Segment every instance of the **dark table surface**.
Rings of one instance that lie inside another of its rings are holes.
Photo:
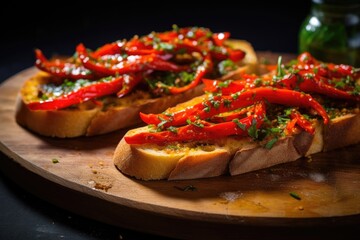
[[[296,3],[276,5],[270,3],[259,5],[258,1],[237,6],[219,7],[215,5],[200,6],[192,9],[180,6],[175,11],[161,12],[149,8],[147,14],[138,15],[137,8],[133,7],[121,12],[108,7],[75,9],[64,18],[65,9],[57,9],[46,16],[34,6],[19,13],[17,8],[17,16],[21,16],[20,23],[12,23],[16,25],[3,24],[0,43],[3,47],[0,59],[0,83],[21,70],[33,66],[34,61],[33,50],[36,46],[42,49],[48,56],[52,54],[71,54],[78,43],[83,42],[91,48],[95,48],[105,43],[124,38],[128,38],[136,34],[147,34],[153,30],[162,31],[170,28],[173,23],[183,26],[207,26],[215,32],[228,31],[232,33],[232,37],[245,39],[251,42],[256,50],[280,52],[297,53],[297,32],[310,7],[310,2],[301,2],[296,11],[292,8]],[[164,237],[155,236],[137,231],[116,227],[80,216],[57,207],[25,190],[6,176],[6,169],[0,169],[0,239],[144,239],[148,238],[165,239]],[[314,239],[344,236],[350,238],[349,229],[354,231],[355,225],[337,229],[306,229],[301,232],[294,232],[290,229],[278,229],[269,236],[281,236],[280,239],[296,239],[301,238]],[[2,9],[0,22],[5,23],[10,19],[6,17],[14,12],[16,8],[4,6]],[[0,161],[11,161],[4,154],[0,153]],[[266,237],[269,233],[257,233],[257,237]]]

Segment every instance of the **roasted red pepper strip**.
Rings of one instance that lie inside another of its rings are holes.
[[[237,62],[241,60],[245,57],[246,53],[243,51],[239,49],[230,49],[232,48],[221,46],[219,46],[213,50],[210,51],[211,56],[215,59],[219,61],[229,59],[235,62]]]
[[[129,55],[140,55],[159,54],[163,54],[164,52],[165,51],[154,49],[153,46],[152,41],[154,40],[149,41],[149,44],[145,44],[145,39],[146,41],[147,37],[143,37],[141,40],[138,38],[134,38],[125,44],[124,49],[124,53],[128,54]]]
[[[214,41],[217,46],[223,46],[224,42],[225,41],[230,37],[230,33],[229,32],[226,32],[222,33],[214,33],[212,36],[212,37]]]
[[[84,45],[79,43],[76,50],[78,54],[79,58],[85,67],[97,73],[105,75],[111,75],[131,73],[148,70],[153,69],[151,70],[170,71],[177,72],[186,70],[189,68],[186,66],[179,66],[164,60],[160,57],[156,55],[138,55],[130,56],[125,60],[111,66],[107,66],[103,63],[97,62],[89,56]]]
[[[129,144],[143,144],[147,143],[164,144],[171,142],[179,142],[192,141],[203,140],[216,139],[232,135],[244,136],[248,136],[248,130],[252,124],[256,123],[256,128],[260,128],[263,122],[265,115],[265,103],[260,103],[255,106],[255,114],[244,118],[237,121],[233,121],[215,124],[211,124],[203,121],[198,123],[204,124],[201,126],[192,124],[185,126],[177,128],[177,132],[168,131],[156,132],[143,132],[130,136],[125,136],[125,141]]]
[[[307,64],[311,65],[312,64],[318,64],[319,62],[308,52],[304,52],[300,54],[297,59],[299,63]]]
[[[107,44],[104,45],[92,53],[91,52],[91,57],[96,58],[98,58],[105,55],[113,55],[121,53],[124,45],[125,43],[121,41],[116,41],[118,42],[115,42]]]
[[[28,108],[32,110],[55,110],[65,108],[74,104],[77,104],[94,98],[108,95],[116,93],[122,88],[124,81],[137,81],[135,80],[141,76],[127,75],[122,75],[118,77],[113,77],[112,80],[93,83],[93,84],[83,87],[76,91],[71,92],[68,94],[59,96],[59,97],[43,101],[31,102],[27,104]]]
[[[120,91],[118,92],[117,93],[117,97],[120,98],[126,95],[132,91],[143,79],[143,76],[138,75],[137,77],[124,79],[122,87]]]
[[[300,71],[299,73],[286,75],[283,79],[274,83],[270,79],[264,78],[259,79],[259,84],[255,83],[256,79],[251,79],[251,78],[244,80],[243,79],[226,82],[216,80],[212,80],[202,79],[205,86],[204,91],[209,92],[220,92],[224,95],[229,95],[233,93],[241,91],[244,89],[248,89],[257,87],[258,85],[263,86],[267,86],[272,85],[278,88],[294,89],[309,93],[317,93],[328,96],[334,98],[344,99],[356,101],[360,101],[360,96],[353,95],[351,92],[354,89],[349,87],[344,90],[341,90],[331,85],[326,83],[327,79],[322,78],[308,71]]]
[[[77,65],[73,63],[68,62],[64,60],[57,59],[53,61],[49,61],[43,54],[41,50],[37,49],[35,51],[36,61],[35,65],[41,70],[49,73],[56,77],[62,78],[73,79],[73,80],[86,78],[87,79],[93,79],[96,77],[95,76],[92,72],[81,65]]]
[[[272,84],[272,80],[267,77],[261,77],[261,78],[255,75],[252,75],[244,74],[241,79],[237,80],[231,80],[223,81],[215,80],[203,79],[203,82],[205,86],[204,91],[207,92],[220,92],[224,95],[229,95],[243,90],[257,87],[262,86],[267,86]]]
[[[279,89],[267,87],[258,87],[260,88],[251,89],[240,94],[236,94],[231,96],[215,96],[193,106],[177,112],[171,112],[171,107],[167,112],[160,114],[144,114],[140,113],[140,116],[143,121],[148,124],[158,124],[162,121],[168,121],[163,126],[175,126],[184,125],[189,118],[192,121],[199,119],[206,119],[221,113],[252,105],[255,101],[267,101],[271,103],[314,109],[323,119],[325,124],[329,123],[329,118],[324,108],[314,99],[310,95],[287,89]]]
[[[178,94],[189,90],[193,88],[199,84],[206,73],[210,71],[212,68],[212,63],[211,58],[208,54],[205,58],[204,62],[199,66],[194,77],[193,81],[191,81],[191,83],[185,86],[181,87],[169,87],[169,90],[171,94]]]
[[[211,122],[215,122],[216,123],[232,121],[232,120],[237,118],[238,119],[245,117],[248,113],[252,113],[254,111],[253,107],[248,107],[246,108],[242,108],[242,109],[238,111],[228,112],[213,116],[210,119]]]
[[[229,53],[229,59],[235,62],[237,62],[241,60],[245,57],[246,53],[243,51],[239,49],[233,49],[227,48],[227,50]]]
[[[295,124],[296,126],[297,120],[296,118],[292,118],[289,122],[287,122],[285,129],[286,135],[291,135],[295,133],[296,131]]]
[[[338,89],[330,85],[325,83],[327,81],[314,74],[309,73],[306,71],[301,71],[297,74],[289,75],[282,80],[278,82],[275,86],[283,88],[292,89],[297,89],[304,92],[317,93],[325,95],[334,98],[344,99],[356,101],[360,101],[360,96],[353,95],[349,92]]]
[[[315,129],[311,122],[308,120],[297,111],[292,111],[290,115],[291,119],[296,119],[296,124],[298,125],[307,132],[314,135]]]

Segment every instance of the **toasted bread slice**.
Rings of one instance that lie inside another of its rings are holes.
[[[235,137],[230,137],[209,141],[193,142],[173,145],[159,146],[154,144],[134,145],[127,144],[124,139],[120,141],[113,156],[114,164],[122,173],[139,179],[148,180],[166,179],[171,180],[204,178],[218,176],[226,174],[235,175],[266,168],[279,164],[294,161],[304,156],[308,156],[319,152],[342,147],[360,142],[360,136],[358,129],[360,116],[359,109],[355,108],[351,113],[332,119],[329,125],[324,126],[319,120],[312,120],[316,130],[313,135],[303,131],[300,131],[280,139],[276,143],[271,149],[264,148],[260,143],[254,141],[248,137],[239,138]],[[148,131],[147,127],[143,127],[128,132],[125,136],[131,135],[143,131]],[[345,131],[353,131],[354,134]]]
[[[140,123],[139,112],[148,113],[158,113],[163,111],[170,107],[193,98],[202,94],[202,84],[181,94],[167,96],[156,98],[152,98],[148,93],[141,91],[136,91],[127,96],[119,99],[115,97],[106,97],[101,99],[101,101],[89,101],[61,110],[45,111],[41,110],[35,111],[30,110],[26,107],[26,103],[36,99],[38,86],[49,81],[50,75],[40,71],[39,73],[26,81],[21,90],[18,98],[16,110],[16,121],[21,125],[39,134],[46,136],[65,138],[69,137],[90,136],[108,133],[120,129],[136,125]],[[239,67],[234,73],[246,72],[249,73],[256,71],[257,61],[256,54],[250,43],[242,40],[230,40],[226,43],[246,52],[246,56],[242,61],[238,63]],[[230,75],[225,77],[232,77],[231,72]]]

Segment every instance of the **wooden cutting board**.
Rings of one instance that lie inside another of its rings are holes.
[[[309,158],[303,158],[291,163],[280,165],[267,169],[232,177],[226,176],[206,179],[179,181],[140,181],[125,176],[117,170],[112,161],[112,153],[125,131],[120,131],[102,136],[70,139],[57,139],[38,136],[17,125],[14,119],[14,111],[16,96],[23,82],[38,70],[30,68],[12,77],[0,86],[0,150],[9,157],[1,160],[1,170],[15,181],[28,190],[55,204],[79,214],[112,224],[141,231],[184,238],[200,236],[214,237],[219,235],[223,236],[241,232],[244,234],[249,227],[284,226],[324,226],[353,224],[360,221],[360,145],[352,146],[326,153],[317,154]],[[293,198],[289,193],[296,193],[301,199]],[[59,163],[53,163],[53,159],[57,159]]]

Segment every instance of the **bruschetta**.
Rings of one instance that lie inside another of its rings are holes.
[[[228,79],[244,72],[253,73],[257,65],[257,57],[250,43],[246,41],[229,39],[230,33],[213,33],[209,29],[196,27],[179,28],[175,25],[172,30],[164,32],[154,32],[141,37],[135,36],[131,39],[113,42],[105,45],[94,51],[87,49],[83,44],[79,44],[74,55],[66,59],[56,58],[49,61],[39,49],[35,50],[37,67],[40,71],[25,82],[19,93],[16,111],[16,121],[21,125],[40,135],[65,138],[67,137],[88,136],[103,134],[140,123],[139,112],[150,113],[159,113],[170,107],[204,93],[200,86],[202,77]]]
[[[296,59],[287,64],[282,64],[280,56],[277,65],[267,75],[244,74],[236,80],[217,81],[203,79],[206,94],[171,108],[159,114],[141,114],[141,118],[148,126],[128,131],[116,148],[113,159],[116,167],[123,173],[129,176],[145,180],[156,180],[161,179],[174,180],[204,178],[219,176],[225,174],[236,175],[288,162],[323,151],[328,151],[360,142],[360,114],[359,110],[360,96],[360,71],[348,65],[319,62],[308,53],[303,53]]]

